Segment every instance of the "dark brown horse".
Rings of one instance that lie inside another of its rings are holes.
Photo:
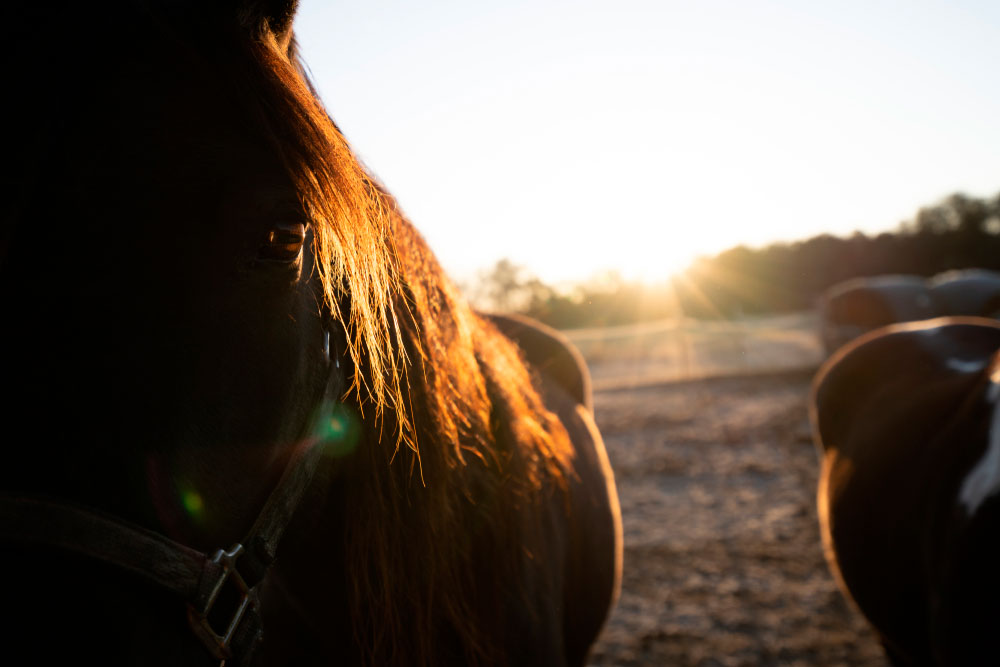
[[[817,502],[827,560],[843,588],[875,628],[895,665],[989,665],[1000,660],[996,636],[1000,621],[1000,321],[971,317],[940,319],[889,327],[866,335],[838,351],[821,370],[815,382],[812,409],[814,431],[823,459]]]
[[[939,313],[925,279],[914,275],[882,275],[871,277],[854,278],[832,286],[822,295],[819,306],[820,338],[828,357],[843,345],[868,332],[891,324],[932,318],[944,313]]]
[[[5,654],[53,665],[94,658],[105,664],[303,664],[457,664],[582,665],[616,595],[621,569],[621,528],[611,471],[591,414],[587,371],[558,335],[525,321],[478,316],[463,302],[397,204],[363,170],[304,78],[291,30],[294,2],[136,0],[104,3],[22,3],[8,14],[6,159],[17,175],[6,180],[0,261],[5,439],[0,474],[0,560],[6,621],[0,631]]]
[[[928,279],[914,275],[884,275],[851,279],[834,285],[823,294],[819,304],[820,337],[828,356],[843,345],[869,331],[893,324],[942,317],[970,316],[1000,318],[1000,273],[979,269],[946,271]]]

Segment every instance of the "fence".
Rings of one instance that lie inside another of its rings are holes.
[[[587,360],[596,389],[630,386],[715,376],[816,368],[823,358],[814,312],[778,316],[748,318],[718,322],[678,319],[631,326],[573,330],[565,332]]]

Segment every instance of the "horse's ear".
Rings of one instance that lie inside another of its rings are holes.
[[[267,22],[271,30],[281,41],[285,41],[291,32],[294,16],[298,6],[298,0],[249,0],[250,4],[259,4],[261,15]]]
[[[239,18],[247,25],[253,27],[262,27],[266,25],[275,36],[280,43],[286,43],[291,34],[293,21],[298,5],[298,0],[236,0]]]
[[[261,36],[270,32],[282,47],[287,47],[291,37],[293,20],[298,4],[298,0],[216,0],[210,3],[194,2],[184,6],[197,5],[191,8],[198,17],[212,16],[224,22],[230,22],[235,20],[237,24],[255,36]]]

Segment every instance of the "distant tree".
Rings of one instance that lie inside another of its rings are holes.
[[[526,283],[532,280],[523,267],[504,257],[496,263],[492,268],[479,274],[477,283],[473,290],[473,300],[483,307],[500,312],[509,312],[522,309],[524,305],[524,288]]]
[[[495,310],[523,312],[559,328],[615,325],[684,315],[702,318],[728,318],[748,314],[783,312],[811,308],[826,288],[849,278],[894,273],[929,276],[947,269],[977,267],[1000,270],[1000,194],[983,200],[958,193],[918,210],[912,221],[903,221],[895,231],[871,236],[858,232],[846,238],[823,234],[799,242],[774,244],[758,249],[738,245],[711,257],[700,258],[685,273],[662,285],[643,285],[625,281],[620,274],[609,272],[577,286],[569,294],[557,291],[506,258],[479,275],[479,283],[470,290],[476,304]]]

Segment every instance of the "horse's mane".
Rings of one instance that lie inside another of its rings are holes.
[[[572,450],[564,426],[543,405],[535,383],[514,345],[470,309],[443,272],[424,241],[389,196],[362,167],[314,93],[291,46],[283,51],[272,39],[243,40],[249,98],[257,101],[258,121],[295,180],[314,222],[318,263],[328,309],[344,331],[354,383],[344,400],[360,413],[367,444],[344,463],[347,571],[354,628],[372,663],[430,664],[441,660],[441,645],[469,664],[503,662],[503,640],[490,640],[478,628],[504,628],[503,600],[532,556],[509,547],[524,542],[524,531],[544,531],[542,501],[564,488]],[[488,568],[472,560],[485,556],[496,559]],[[474,572],[491,571],[488,581],[474,579]]]

